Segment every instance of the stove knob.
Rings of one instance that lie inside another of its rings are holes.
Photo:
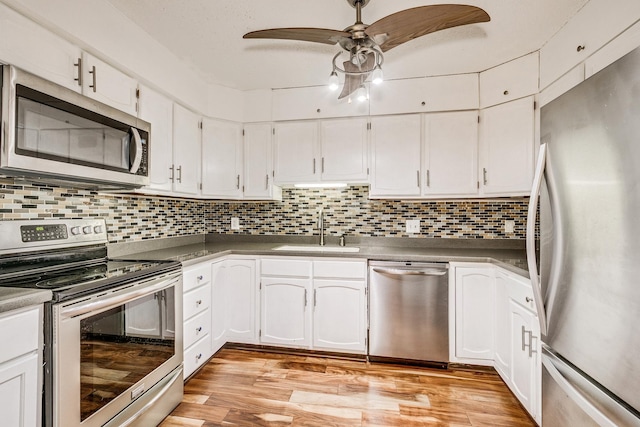
[[[76,235],[80,234],[80,227],[76,226],[75,226],[71,228],[71,233],[72,235]]]
[[[82,228],[82,232],[85,234],[91,234],[92,232],[92,227],[90,226],[85,226]]]
[[[94,228],[93,229],[95,234],[100,234],[104,231],[102,231],[102,227],[100,226],[94,226]]]

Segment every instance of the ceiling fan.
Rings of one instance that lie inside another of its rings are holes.
[[[333,57],[333,69],[330,76],[330,85],[334,90],[340,86],[337,71],[345,75],[345,80],[339,100],[358,90],[364,90],[364,83],[371,74],[373,83],[381,83],[382,76],[383,53],[401,44],[430,33],[458,26],[490,21],[490,17],[483,9],[473,6],[457,4],[449,4],[429,5],[403,10],[385,17],[369,25],[363,23],[361,19],[361,11],[371,0],[346,0],[356,11],[356,22],[342,31],[322,28],[277,28],[250,32],[244,35],[244,39],[285,39],[307,41],[332,45],[339,44],[343,49]],[[348,54],[349,59],[344,62],[342,68],[335,63],[341,54]]]

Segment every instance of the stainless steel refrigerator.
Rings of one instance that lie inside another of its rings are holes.
[[[527,244],[529,263],[542,330],[542,423],[543,427],[566,426],[640,426],[640,47],[541,108],[541,147],[530,205]],[[539,271],[535,251],[535,220],[539,194],[540,226]]]

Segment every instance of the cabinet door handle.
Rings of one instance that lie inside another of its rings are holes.
[[[314,294],[313,303],[314,309],[317,305],[317,289],[314,289]]]
[[[198,277],[197,275],[197,280],[199,281],[203,280],[204,276],[203,278],[203,275],[199,275]]]
[[[175,169],[173,163],[169,169],[170,171],[170,178],[171,183],[174,183],[175,181]]]
[[[78,69],[77,77],[73,80],[77,81],[79,86],[82,87],[83,81],[82,59],[83,58],[79,57],[77,63],[73,63]]]
[[[324,173],[325,171],[325,160],[323,156],[321,159],[321,173]]]
[[[196,361],[199,361],[202,357],[202,353],[198,353],[200,354],[196,355]]]
[[[487,169],[485,168],[483,168],[483,184],[486,185],[487,185]]]
[[[198,306],[202,304],[202,300],[197,300],[196,302],[196,306],[197,304]],[[524,348],[523,349],[524,351]]]
[[[196,328],[196,333],[200,333],[201,332],[203,328],[201,326]]]
[[[305,288],[304,295],[304,306],[306,309],[307,303],[307,291]]]
[[[237,178],[236,188],[239,189],[240,187],[240,176],[238,173]]]
[[[417,185],[419,189],[421,187],[420,182],[420,172],[418,169],[417,174]]]
[[[426,172],[426,186],[429,187],[430,187],[430,172],[428,169]]]
[[[96,82],[97,78],[96,67],[94,66],[93,65],[91,71],[88,72],[91,74],[92,74],[92,85],[89,85],[90,89],[91,87],[94,93],[97,91],[97,86]]]
[[[313,162],[313,174],[317,173],[316,172],[316,160],[314,157]]]
[[[179,166],[177,169],[178,173],[178,177],[177,179],[178,183],[182,183],[182,166]]]
[[[265,190],[268,190],[269,186],[269,176],[270,175],[266,174],[265,186]]]

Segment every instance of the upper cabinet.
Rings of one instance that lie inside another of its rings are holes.
[[[202,183],[201,192],[203,196],[220,198],[239,199],[243,196],[242,184],[243,152],[242,125],[235,123],[204,118],[202,128]]]
[[[371,115],[377,115],[442,111],[478,109],[478,74],[461,74],[461,75],[441,76],[413,79],[395,80],[386,81],[377,86],[370,85],[370,109]]]
[[[268,123],[245,124],[243,131],[244,139],[244,198],[255,200],[269,200],[282,198],[282,189],[273,184],[274,167],[273,162],[272,125]]]
[[[173,162],[171,168],[171,179],[174,193],[190,195],[194,196],[199,194],[201,151],[201,117],[178,104],[174,104],[173,129]]]
[[[540,88],[543,89],[582,62],[640,18],[640,3],[636,0],[618,0],[613,8],[608,1],[589,1],[540,50]]]
[[[479,170],[480,196],[505,196],[526,195],[530,192],[533,178],[535,154],[534,131],[534,100],[532,96],[481,110],[480,121],[480,166]]]
[[[168,192],[172,190],[173,139],[173,102],[169,99],[155,91],[142,85],[140,88],[139,109],[138,116],[151,124],[150,145],[150,165],[149,172],[150,183],[146,190]]]
[[[338,99],[340,91],[330,91],[327,86],[310,87],[273,90],[272,101],[272,120],[277,121],[339,117],[360,116],[369,114],[369,106],[368,102],[349,102],[347,98]]]
[[[132,115],[136,115],[137,109],[137,81],[101,60],[85,52],[82,54],[82,92],[89,97],[118,109],[126,112]]]
[[[367,118],[357,118],[314,121],[281,122],[274,125],[274,159],[275,166],[274,179],[277,184],[287,184],[325,182],[343,182],[348,183],[367,182],[368,172],[367,149]]]
[[[536,94],[538,91],[538,70],[539,66],[538,51],[490,69],[480,73],[480,108],[485,108],[527,96]]]
[[[58,84],[78,92],[82,91],[81,82],[79,76],[82,53],[81,49],[47,30],[4,5],[0,2],[0,61],[11,64]]]

